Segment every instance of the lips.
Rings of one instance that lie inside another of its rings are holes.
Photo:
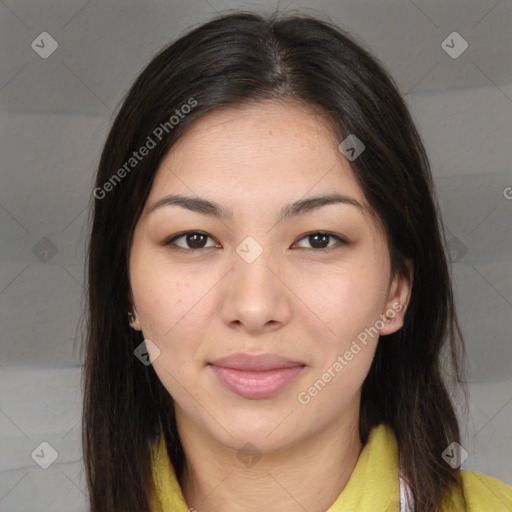
[[[209,365],[219,382],[228,390],[247,399],[257,399],[268,398],[286,386],[301,374],[306,366],[303,362],[286,358],[277,354],[270,354],[252,355],[240,353],[213,361]]]
[[[225,368],[229,368],[237,370],[248,371],[264,371],[285,368],[305,366],[303,362],[286,358],[278,354],[268,353],[257,355],[253,355],[245,353],[237,353],[230,356],[224,357],[211,362],[212,365]]]

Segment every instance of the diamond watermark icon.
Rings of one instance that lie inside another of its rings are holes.
[[[247,467],[251,467],[255,465],[262,457],[262,453],[258,449],[256,446],[248,442],[237,452],[237,458]]]
[[[43,32],[37,36],[31,44],[32,49],[38,54],[41,58],[46,59],[51,56],[58,47],[59,46],[56,40],[47,32]]]
[[[32,248],[32,252],[41,262],[45,263],[49,261],[57,252],[57,248],[49,238],[43,236]]]
[[[460,240],[457,237],[453,236],[448,240],[447,245],[449,253],[450,261],[454,263],[459,261],[468,251],[467,246]]]
[[[249,236],[244,239],[237,247],[236,252],[243,258],[246,263],[252,263],[262,254],[263,250],[261,246],[254,238]]]
[[[339,145],[338,148],[348,160],[352,161],[356,159],[365,149],[364,143],[353,134],[349,134]]]
[[[442,457],[452,468],[456,468],[460,466],[467,459],[469,455],[464,449],[461,445],[456,442],[452,442],[442,453]]]
[[[468,47],[468,43],[459,33],[454,31],[444,40],[441,44],[442,49],[453,59],[457,59]]]
[[[58,456],[58,452],[47,442],[43,442],[35,448],[31,454],[32,459],[43,469],[47,469],[49,467],[57,460]]]
[[[160,356],[161,352],[157,345],[149,339],[145,339],[143,342],[138,345],[134,351],[134,355],[146,366],[150,365]]]

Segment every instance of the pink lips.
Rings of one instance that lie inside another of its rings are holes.
[[[243,353],[239,353],[211,362],[210,366],[220,381],[227,389],[243,397],[250,399],[267,398],[285,386],[299,375],[305,369],[305,364],[299,361],[287,359],[277,354],[264,354],[255,356]]]

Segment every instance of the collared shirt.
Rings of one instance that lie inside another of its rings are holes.
[[[372,430],[346,486],[326,512],[410,512],[414,510],[410,490],[399,473],[399,466],[397,442],[391,429],[382,423]],[[195,510],[186,504],[183,494],[168,456],[162,434],[158,447],[154,446],[152,453],[152,469],[153,487],[151,491],[151,502],[152,512],[189,512]],[[468,505],[468,512],[512,512],[512,487],[496,479],[476,472],[462,471],[462,479]],[[463,510],[459,502],[454,501],[448,496],[442,506],[442,512],[458,512]]]

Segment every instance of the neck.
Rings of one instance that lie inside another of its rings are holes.
[[[358,409],[356,415],[352,414],[350,419],[342,418],[315,436],[273,451],[260,454],[261,458],[252,463],[248,458],[244,466],[237,456],[237,451],[215,441],[183,414],[177,414],[177,424],[186,459],[185,468],[179,482],[187,505],[201,512],[260,512],[264,510],[279,510],[285,512],[325,512],[336,500],[345,487],[355,467],[363,446],[359,436],[358,419]]]

